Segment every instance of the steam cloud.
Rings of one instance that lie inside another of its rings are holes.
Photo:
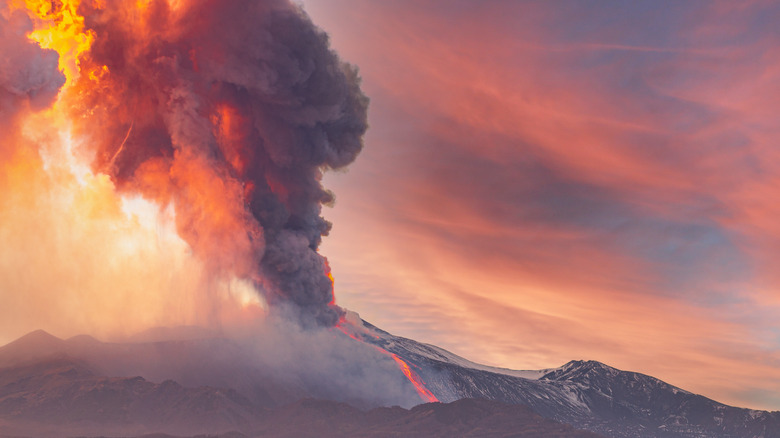
[[[342,168],[353,161],[362,148],[362,136],[367,128],[367,98],[362,94],[356,69],[342,62],[329,47],[327,35],[315,27],[301,9],[285,0],[197,0],[171,5],[167,1],[157,0],[138,10],[136,2],[84,3],[79,7],[87,30],[95,33],[92,49],[80,58],[81,76],[67,99],[73,109],[79,135],[95,153],[94,168],[109,175],[120,192],[138,193],[163,205],[174,205],[178,233],[213,272],[252,280],[272,306],[293,309],[303,325],[331,326],[344,314],[334,303],[327,261],[316,250],[332,225],[321,217],[321,204],[333,203],[333,195],[321,186],[322,170]],[[58,82],[38,80],[45,91]]]

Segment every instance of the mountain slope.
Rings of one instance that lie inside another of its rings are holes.
[[[780,412],[768,412],[731,407],[677,388],[651,376],[618,370],[595,361],[572,361],[559,368],[536,371],[513,371],[476,364],[440,348],[392,335],[364,322],[361,335],[362,339],[398,355],[408,362],[426,383],[427,387],[443,402],[469,397],[477,397],[509,403],[527,405],[543,416],[617,438],[640,437],[753,437],[773,438],[780,437]]]
[[[209,387],[187,388],[169,380],[156,385],[140,377],[124,378],[99,376],[84,363],[65,357],[40,360],[0,369],[0,436],[58,437],[84,435],[89,436],[125,436],[162,433],[182,436],[208,433],[234,437],[252,436],[273,437],[341,437],[345,435],[368,437],[440,437],[461,436],[595,438],[599,436],[539,416],[527,407],[491,401],[466,399],[447,404],[435,403],[420,405],[410,410],[397,407],[362,411],[347,404],[333,401],[308,399],[271,410],[259,408],[233,390]]]
[[[652,377],[638,373],[621,371],[595,361],[573,361],[543,376],[540,381],[563,382],[576,386],[596,418],[604,419],[603,424],[629,431],[635,431],[637,436],[707,436],[730,437],[780,437],[780,412],[767,412],[731,407],[680,389]],[[600,427],[588,427],[595,430],[607,431]]]
[[[139,377],[107,377],[98,375],[88,365],[76,360],[63,356],[0,369],[0,416],[6,424],[0,426],[0,432],[7,434],[58,436],[86,434],[121,435],[160,432],[184,434],[224,432],[237,429],[254,427],[257,417],[264,412],[233,390],[204,387],[186,388],[170,380],[156,384]]]
[[[601,436],[594,433],[576,430],[572,427],[541,417],[526,406],[510,405],[488,400],[464,399],[447,404],[431,403],[419,405],[409,410],[397,407],[389,408],[376,408],[367,412],[360,411],[348,405],[316,400],[305,400],[278,410],[274,413],[275,419],[256,432],[262,437],[303,437],[340,438],[344,436],[377,437],[484,437],[597,438]]]
[[[279,373],[256,363],[257,357],[244,350],[246,344],[210,335],[199,340],[189,329],[186,336],[176,336],[177,340],[129,343],[104,343],[83,335],[63,341],[43,332],[34,332],[0,349],[0,434],[51,434],[40,428],[55,431],[57,422],[69,424],[82,434],[176,432],[180,434],[264,431],[269,436],[284,436],[286,429],[301,432],[304,423],[319,431],[332,430],[362,435],[392,436],[391,430],[403,431],[408,421],[425,431],[447,430],[448,424],[427,423],[417,408],[362,411],[337,401],[297,404],[293,401],[324,394],[315,380],[278,379]],[[423,416],[447,416],[448,402],[465,410],[453,418],[478,412],[486,423],[459,424],[458,434],[484,429],[490,421],[510,427],[525,405],[546,418],[611,437],[745,437],[780,438],[780,413],[750,410],[727,406],[639,373],[621,371],[595,361],[573,361],[559,368],[531,371],[517,371],[481,365],[434,346],[391,335],[363,321],[340,335],[346,343],[356,338],[401,357],[442,403]],[[461,405],[463,399],[487,399],[497,404]],[[372,407],[371,402],[355,399],[355,406]],[[305,365],[314,371],[323,364],[313,361]],[[344,369],[344,373],[362,372],[360,366]]]

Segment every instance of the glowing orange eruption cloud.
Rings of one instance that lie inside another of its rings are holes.
[[[59,54],[59,67],[67,79],[56,104],[42,123],[56,123],[73,162],[89,162],[89,177],[104,175],[123,197],[139,197],[158,206],[161,214],[170,209],[177,234],[185,241],[209,277],[225,280],[236,279],[250,284],[275,309],[293,314],[303,325],[333,326],[343,312],[334,303],[330,279],[324,273],[325,260],[316,250],[331,225],[320,216],[321,205],[332,202],[333,196],[320,185],[323,170],[345,167],[359,154],[366,125],[367,99],[361,94],[356,72],[329,49],[326,36],[314,27],[302,11],[288,2],[146,1],[102,2],[97,0],[52,2],[30,0],[12,2],[10,12],[26,11],[34,26],[28,37]]]
[[[320,185],[323,170],[345,167],[361,152],[368,100],[361,93],[356,72],[329,49],[326,36],[314,27],[301,10],[285,1],[75,1],[13,1],[4,5],[1,18],[18,24],[22,60],[36,60],[46,82],[6,86],[14,119],[12,134],[5,133],[0,222],[2,273],[0,280],[7,312],[0,326],[5,334],[42,327],[64,335],[86,332],[100,336],[123,335],[156,325],[240,323],[269,311],[291,318],[303,328],[344,324],[344,311],[335,304],[331,269],[316,249],[331,227],[320,215],[321,205],[332,202],[333,196]],[[424,401],[437,400],[410,366],[394,354],[377,347],[381,357],[390,356]]]

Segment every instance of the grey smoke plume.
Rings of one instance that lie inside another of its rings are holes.
[[[27,38],[26,34],[32,30],[32,23],[25,13],[18,11],[12,13],[7,10],[5,1],[0,1],[0,127],[6,125],[10,117],[29,104],[32,109],[41,109],[50,105],[65,81],[64,75],[58,71],[58,54],[52,50],[45,50]]]
[[[79,7],[87,29],[95,34],[92,49],[80,58],[81,77],[68,97],[79,124],[79,133],[96,152],[95,168],[110,175],[120,191],[138,193],[176,209],[178,232],[214,272],[252,279],[273,307],[293,309],[303,325],[333,326],[344,313],[335,305],[326,261],[316,250],[332,225],[321,217],[321,205],[333,202],[333,195],[321,186],[322,171],[342,168],[353,161],[362,148],[362,137],[367,128],[367,98],[362,94],[356,69],[340,60],[330,48],[327,35],[315,27],[301,9],[285,0],[195,0],[172,6],[162,0],[154,0],[139,11],[134,0],[108,2],[103,10],[98,3],[86,2]]]

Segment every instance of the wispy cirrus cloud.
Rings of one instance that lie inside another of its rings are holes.
[[[340,197],[330,217],[336,225],[323,251],[332,259],[339,301],[381,326],[442,345],[464,355],[509,367],[553,366],[575,357],[593,358],[662,377],[675,384],[730,403],[778,409],[778,401],[756,392],[780,378],[777,291],[780,279],[772,266],[780,250],[774,195],[780,191],[777,115],[780,78],[780,36],[772,24],[780,9],[771,3],[689,2],[684,3],[508,2],[349,3],[305,2],[315,21],[328,31],[337,50],[361,68],[365,90],[372,99],[367,149],[351,171],[326,181]]]

